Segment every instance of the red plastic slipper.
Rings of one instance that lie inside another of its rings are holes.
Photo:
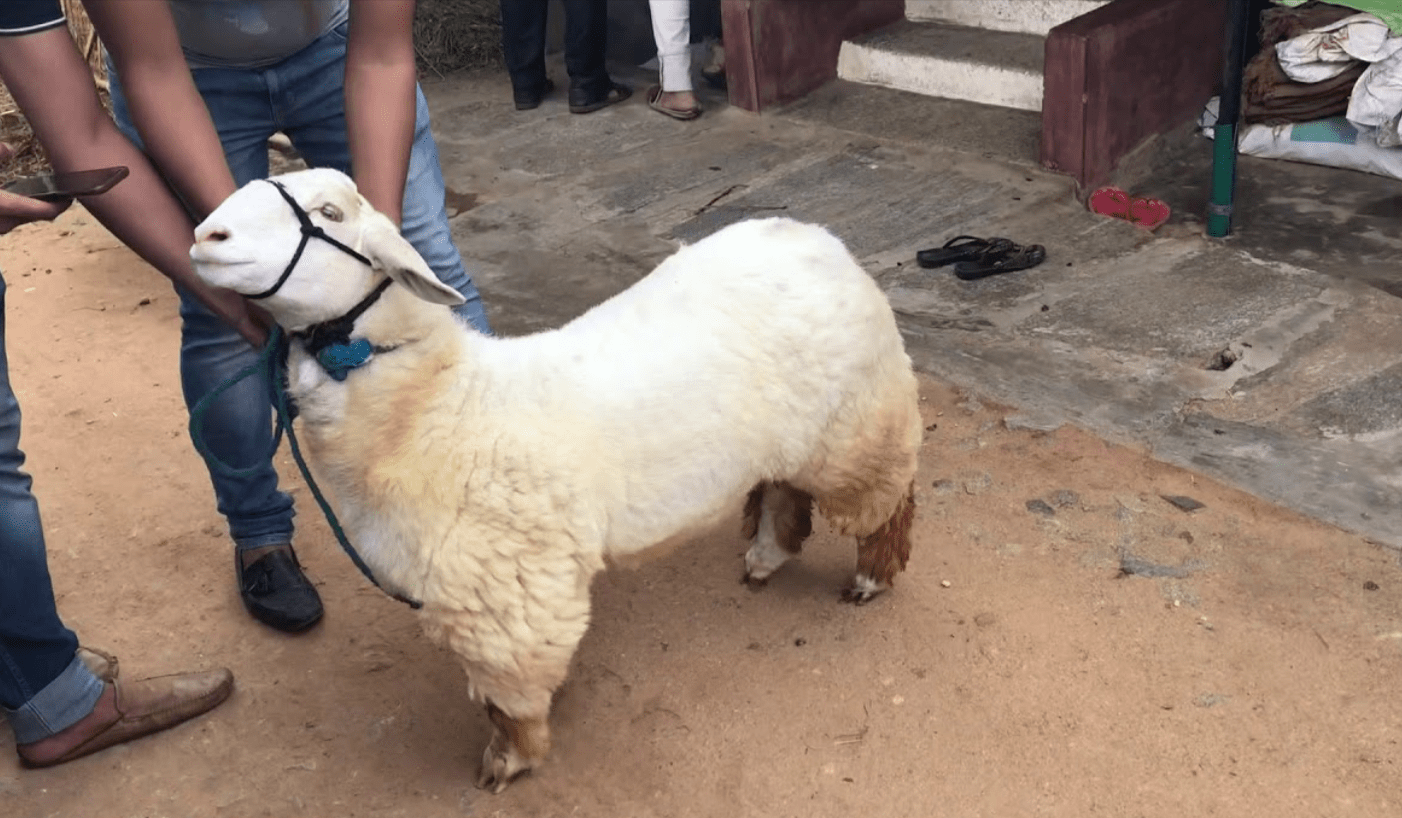
[[[1088,207],[1092,212],[1127,221],[1151,231],[1165,223],[1171,215],[1171,209],[1165,202],[1152,198],[1132,197],[1123,190],[1115,187],[1105,187],[1094,191],[1088,201]]]
[[[1113,187],[1105,187],[1097,190],[1089,197],[1088,205],[1090,210],[1098,214],[1128,220],[1130,205],[1130,197],[1124,190]]]
[[[1131,201],[1129,213],[1129,219],[1132,223],[1151,231],[1168,221],[1171,214],[1171,210],[1168,204],[1160,200],[1151,198],[1136,198]]]

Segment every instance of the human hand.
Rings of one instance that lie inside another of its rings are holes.
[[[71,199],[58,202],[45,202],[0,190],[0,235],[6,234],[19,225],[33,221],[52,220],[62,213],[72,203]],[[0,142],[0,163],[8,162],[13,156],[13,149],[7,144]]]
[[[216,288],[209,288],[207,292],[200,294],[200,300],[220,318],[232,327],[256,349],[262,349],[275,322],[263,309],[232,290]]]

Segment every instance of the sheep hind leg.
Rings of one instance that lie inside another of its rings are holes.
[[[858,537],[858,568],[852,584],[842,591],[841,601],[863,605],[890,586],[896,574],[904,570],[910,553],[910,535],[914,514],[913,483],[889,519],[873,533]]]
[[[485,749],[477,782],[477,788],[490,790],[493,794],[500,793],[517,778],[540,764],[550,749],[548,714],[529,718],[514,718],[489,700],[487,706],[488,716],[494,727],[493,737]]]
[[[781,482],[773,483],[767,482],[755,487],[748,497],[745,510],[745,533],[752,543],[745,556],[746,571],[741,581],[756,589],[764,586],[771,574],[801,550],[802,543],[812,532],[812,496],[786,483]]]

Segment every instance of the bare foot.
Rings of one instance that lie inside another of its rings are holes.
[[[681,111],[694,109],[698,107],[698,101],[693,91],[664,92],[658,96],[657,104],[663,107]]]

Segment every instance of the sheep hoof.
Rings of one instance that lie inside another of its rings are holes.
[[[863,572],[859,572],[853,579],[852,583],[842,590],[840,598],[842,602],[851,603],[858,606],[866,604],[889,587],[888,583],[879,581]]]
[[[489,746],[484,754],[482,765],[476,784],[477,788],[487,790],[494,794],[499,794],[518,778],[529,771],[531,767],[522,765],[518,759],[512,760],[513,753],[497,751],[494,746]]]
[[[860,586],[850,586],[843,589],[840,596],[840,601],[844,603],[850,603],[857,606],[862,606],[869,602],[880,594],[883,589]]]
[[[740,580],[741,584],[747,586],[750,591],[757,592],[766,587],[768,582],[768,577],[758,577],[754,576],[747,571]]]

